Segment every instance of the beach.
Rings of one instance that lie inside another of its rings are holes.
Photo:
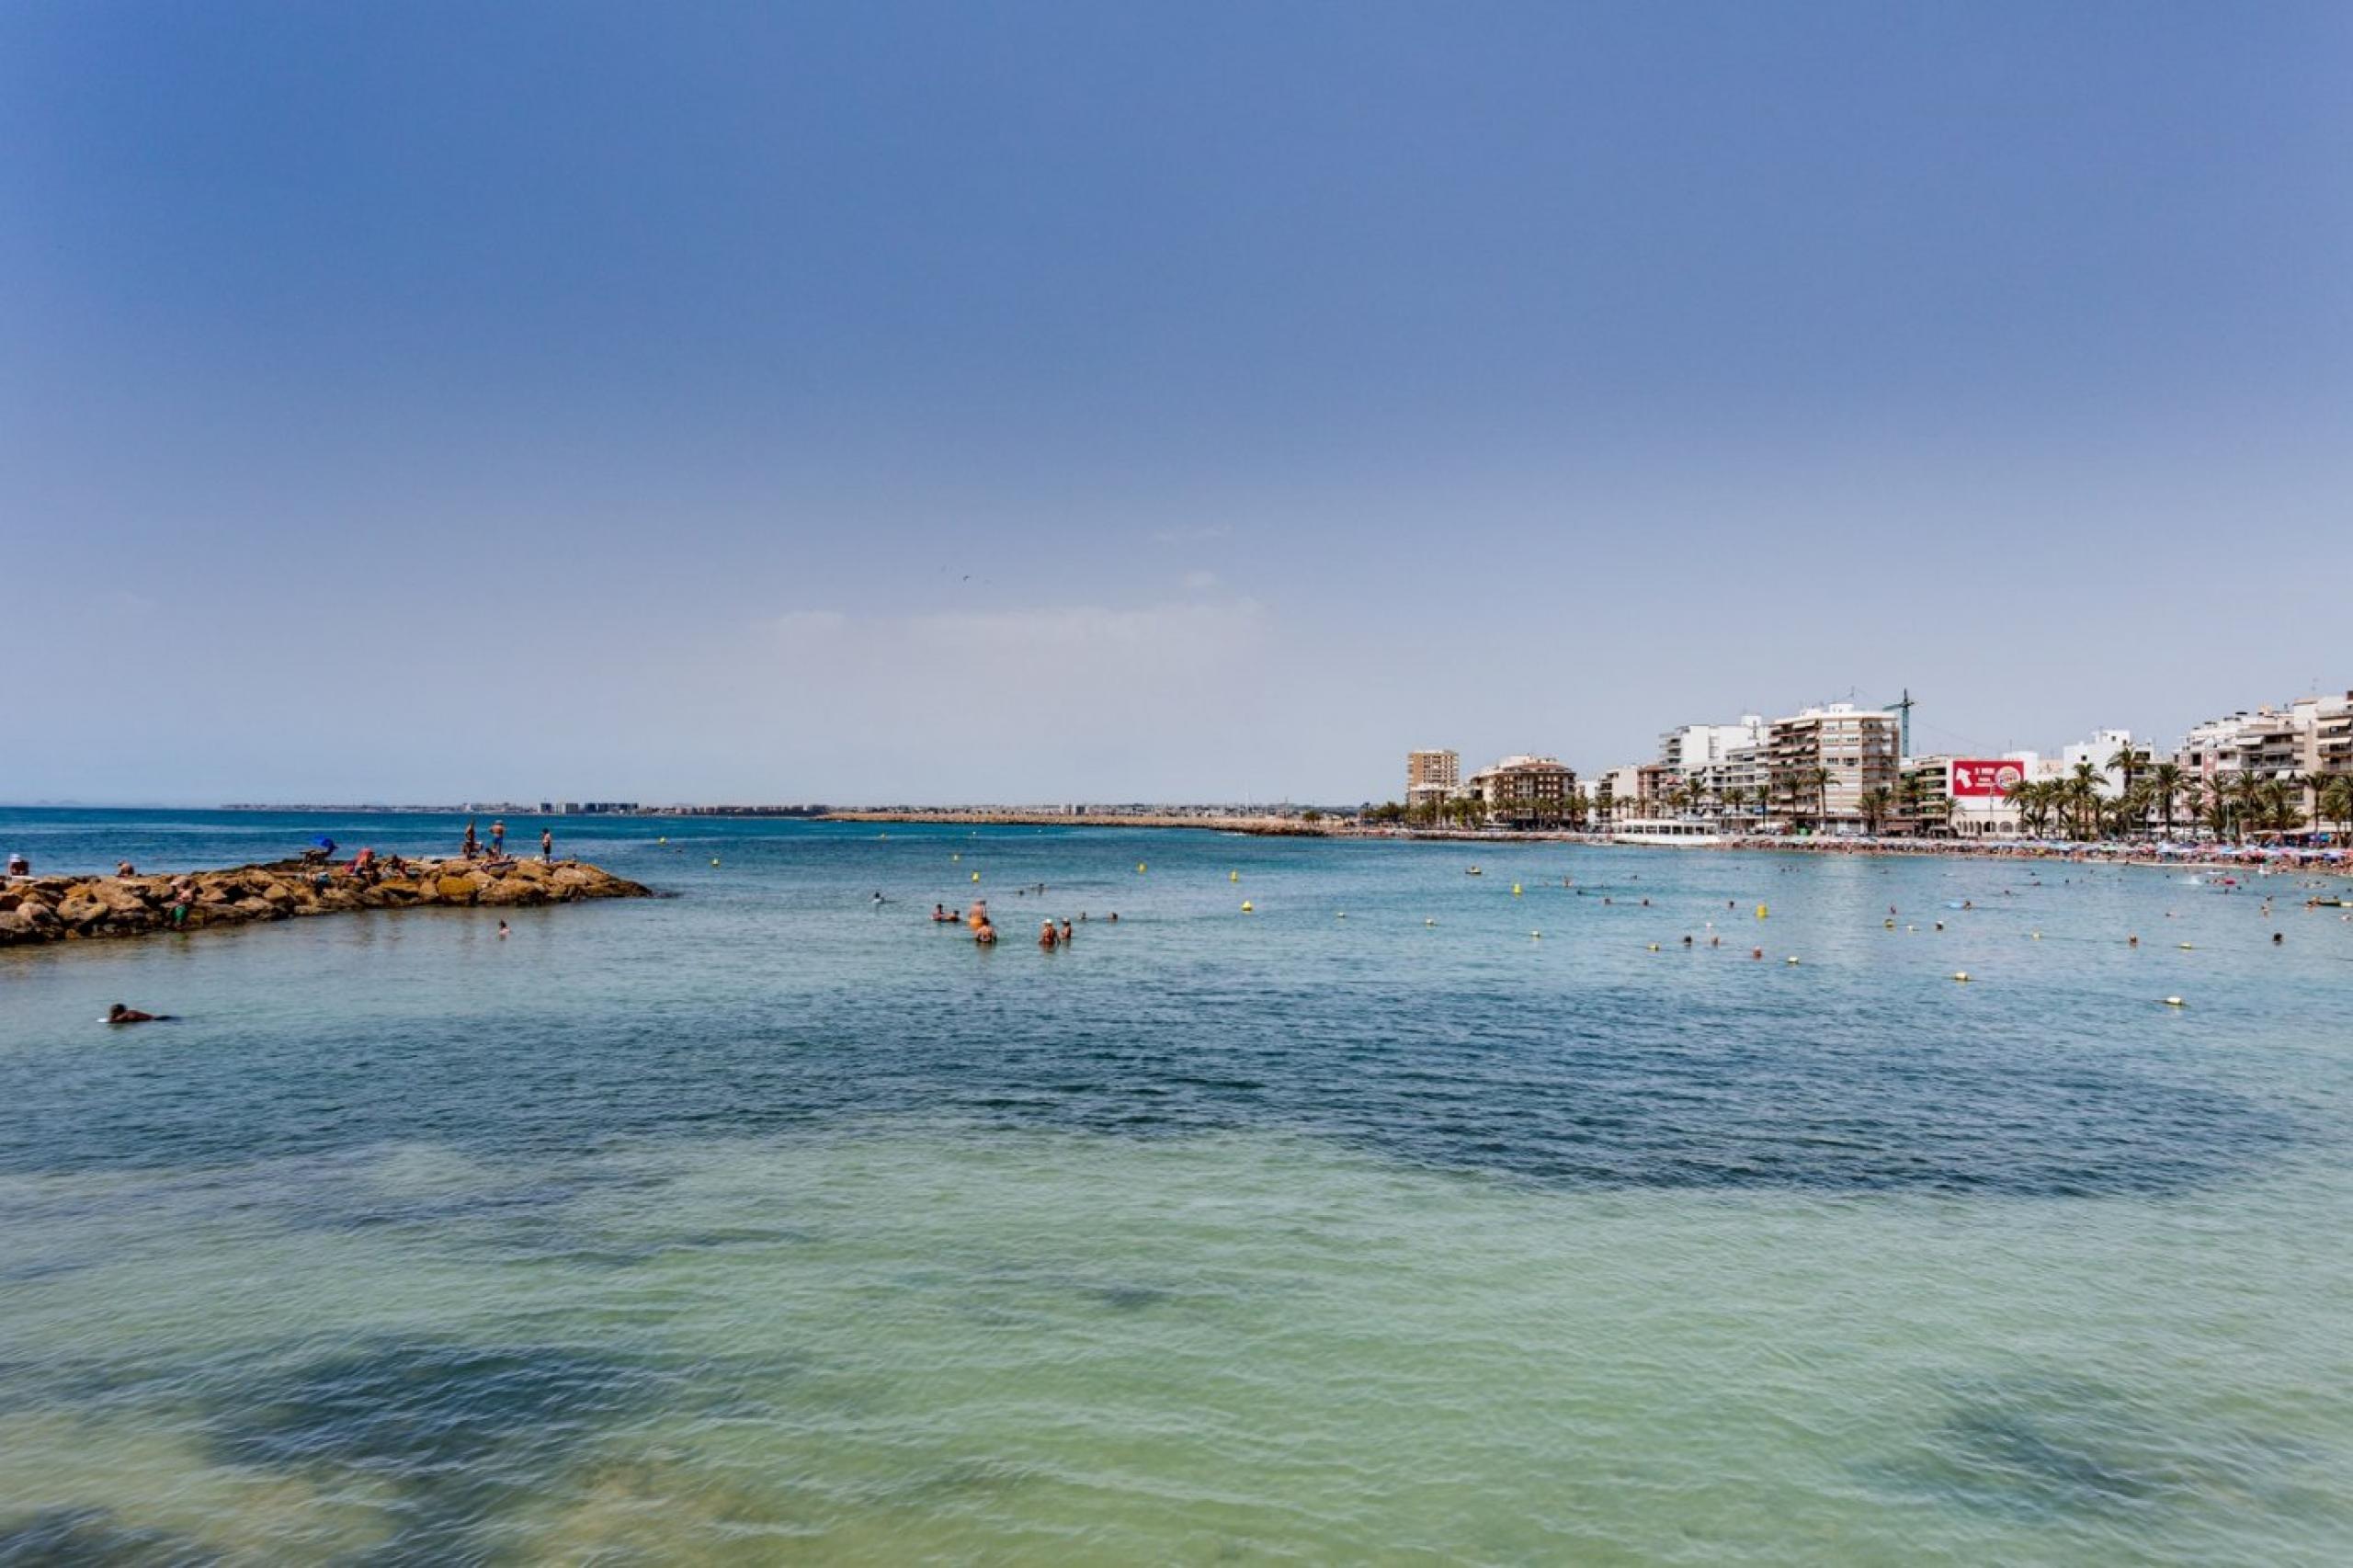
[[[2353,925],[2265,878],[2228,889],[2196,869],[1940,857],[1654,852],[1518,839],[1459,845],[1066,827],[612,820],[574,824],[572,852],[668,898],[257,923],[222,941],[59,943],[0,956],[0,1555],[289,1562],[392,1558],[1199,1561],[2330,1562],[2353,1548],[2353,1070],[2340,1022]],[[253,863],[298,833],[356,840],[347,823],[198,812],[0,812],[0,835],[48,871]],[[449,817],[367,822],[381,852],[447,848]],[[991,952],[926,912],[978,896],[1010,937]],[[121,998],[177,1018],[123,1030],[96,1021]],[[1051,954],[1019,939],[1051,915],[1076,932]]]

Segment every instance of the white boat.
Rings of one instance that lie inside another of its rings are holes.
[[[1677,819],[1630,819],[1617,824],[1608,834],[1609,842],[1618,844],[1680,846],[1718,846],[1727,842],[1726,835],[1711,822]]]

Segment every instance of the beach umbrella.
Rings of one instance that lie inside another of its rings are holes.
[[[323,848],[331,850],[335,847],[335,841],[324,835],[313,836],[310,841],[313,846]]]

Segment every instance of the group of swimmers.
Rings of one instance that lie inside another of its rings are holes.
[[[986,900],[975,899],[961,917],[948,910],[943,903],[937,903],[929,917],[933,925],[961,925],[969,929],[976,945],[994,946],[1000,937],[988,914]],[[1058,925],[1052,918],[1042,921],[1037,944],[1044,950],[1053,950],[1074,941],[1074,922],[1066,916]],[[1089,916],[1083,911],[1077,917],[1077,923],[1086,922]],[[1118,923],[1119,917],[1115,911],[1107,917],[1110,923]],[[878,892],[877,903],[885,902]]]

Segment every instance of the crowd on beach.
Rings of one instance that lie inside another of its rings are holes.
[[[2076,863],[2189,866],[2317,872],[2347,871],[2347,852],[2341,848],[2276,844],[2255,845],[2148,839],[2065,841],[2062,840],[1931,839],[1894,836],[1868,837],[1755,835],[1727,836],[1719,848],[1860,855],[1939,856]]]

